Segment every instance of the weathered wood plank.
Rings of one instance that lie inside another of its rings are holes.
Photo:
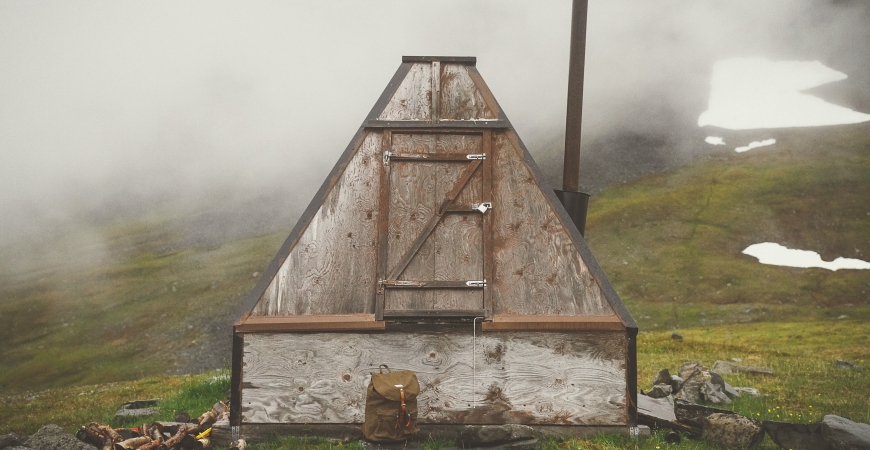
[[[435,253],[434,280],[482,280],[483,249],[482,244],[482,224],[480,214],[462,214],[460,215],[446,215],[432,233]],[[434,309],[482,309],[482,291],[452,290],[435,291]],[[437,136],[437,151],[449,154],[482,154],[481,134],[449,134]],[[482,171],[479,167],[453,201],[457,204],[481,203],[482,187]],[[447,188],[458,178],[465,164],[446,163],[438,165],[438,176],[439,190]]]
[[[390,200],[388,213],[389,227],[387,266],[387,277],[409,250],[417,237],[423,230],[426,224],[435,214],[438,200],[444,196],[436,188],[435,163],[425,162],[391,161]],[[391,290],[386,292],[385,309],[431,309],[434,303],[434,293],[427,290]],[[423,134],[393,133],[391,151],[404,154],[428,154],[436,152],[436,134]],[[434,262],[434,253],[432,241],[426,241],[407,264],[399,279],[406,280],[430,280]]]
[[[364,414],[365,392],[370,375],[382,363],[396,370],[410,369],[416,372],[422,388],[418,400],[420,423],[511,423],[589,425],[618,425],[626,423],[625,352],[625,334],[616,332],[540,333],[529,332],[489,333],[478,337],[473,348],[470,327],[466,333],[430,331],[368,334],[354,333],[257,333],[245,335],[243,375],[242,412],[243,423],[362,423]]]
[[[358,151],[353,157],[339,180],[330,192],[252,312],[256,315],[332,314],[372,313],[372,301],[376,287],[377,233],[379,174],[382,162],[380,133],[368,132]]]
[[[427,121],[431,119],[431,105],[432,71],[431,63],[414,63],[406,77],[399,86],[388,104],[378,118],[380,120],[402,120]]]
[[[469,73],[468,66],[460,64],[441,64],[440,97],[440,118],[446,120],[455,120],[496,119],[499,115],[487,104]]]
[[[566,229],[538,186],[530,169],[522,160],[521,151],[509,137],[514,131],[493,132],[493,247],[494,269],[492,289],[494,314],[585,315],[613,315],[614,311],[603,296],[599,287],[575,248]]]
[[[321,331],[385,330],[385,323],[381,321],[375,321],[375,314],[348,314],[344,315],[312,315],[290,316],[247,316],[235,325],[236,332],[248,333],[253,332]]]
[[[510,315],[494,315],[491,322],[482,322],[482,331],[560,331],[581,330],[585,331],[602,330],[617,331],[626,330],[620,318],[616,315],[608,316],[572,316]]]

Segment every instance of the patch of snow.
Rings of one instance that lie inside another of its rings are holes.
[[[755,148],[772,145],[776,143],[776,140],[771,138],[772,139],[766,139],[762,141],[754,141],[750,143],[746,146],[743,146],[735,148],[735,152],[744,152]]]
[[[846,74],[829,68],[817,61],[771,61],[764,58],[733,58],[720,61],[715,64],[711,81],[712,87],[707,111],[703,112],[698,119],[698,126],[711,125],[733,130],[849,124],[870,121],[870,115],[826,102],[816,97],[798,92],[811,88],[847,78]]]
[[[709,136],[705,138],[705,142],[712,145],[726,145],[723,138],[721,137],[720,137]]]
[[[795,249],[790,249],[784,246],[774,243],[767,242],[751,245],[742,251],[742,253],[758,258],[759,262],[763,264],[803,268],[817,267],[835,271],[841,269],[870,269],[870,262],[857,259],[839,257],[832,261],[823,261],[817,252]]]

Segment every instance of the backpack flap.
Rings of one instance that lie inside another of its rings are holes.
[[[414,400],[420,391],[420,386],[416,376],[413,371],[396,371],[385,373],[372,373],[372,386],[376,392],[389,400],[398,402],[401,401],[401,394],[400,389],[397,385],[402,386],[405,396],[405,401]]]

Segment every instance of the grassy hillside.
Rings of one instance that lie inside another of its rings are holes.
[[[799,269],[763,265],[740,252],[750,244],[772,241],[794,248],[819,251],[826,260],[839,256],[870,259],[870,124],[760,132],[718,132],[733,146],[769,137],[779,140],[775,145],[740,154],[710,146],[710,157],[677,170],[612,187],[592,200],[586,236],[595,255],[644,330],[702,327],[722,323],[840,320],[866,322],[870,317],[870,271]],[[177,226],[179,211],[154,214],[40,235],[38,242],[24,241],[0,249],[0,384],[0,394],[118,381],[226,367],[230,352],[230,328],[245,294],[251,289],[292,226],[291,220],[279,232],[241,232],[218,239],[185,239],[186,231]],[[224,228],[219,218],[210,218],[193,227]],[[267,207],[259,214],[273,214]]]
[[[870,270],[801,269],[759,264],[755,258],[740,253],[751,244],[772,241],[791,248],[816,251],[827,261],[839,257],[870,259],[870,125],[863,125],[748,132],[717,132],[729,143],[741,145],[763,138],[776,137],[777,144],[738,154],[729,149],[711,151],[710,158],[668,173],[646,177],[631,183],[610,188],[592,199],[587,227],[587,239],[597,259],[643,329],[672,328],[753,321],[828,320],[843,317],[866,320],[870,317]]]

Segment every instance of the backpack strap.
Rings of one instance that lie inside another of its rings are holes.
[[[400,404],[399,411],[397,417],[397,421],[395,429],[405,428],[411,426],[411,417],[409,413],[408,415],[405,399],[405,395],[404,388],[400,386]]]
[[[381,364],[379,367],[379,373],[381,374],[385,373],[383,371],[383,369],[387,369],[387,373],[391,373],[391,369],[386,365],[385,364]]]

